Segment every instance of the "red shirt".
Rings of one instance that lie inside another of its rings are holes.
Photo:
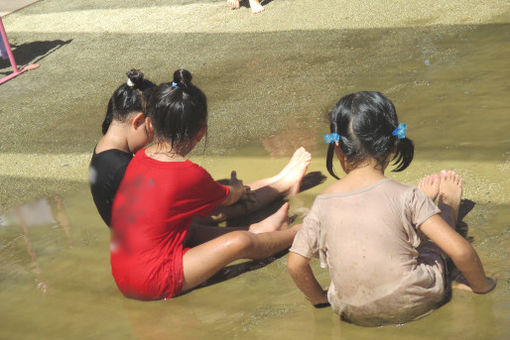
[[[180,294],[183,280],[182,259],[184,253],[183,244],[194,216],[206,217],[225,200],[229,192],[228,188],[213,180],[207,171],[190,161],[176,162],[161,162],[148,157],[142,148],[129,164],[115,197],[112,212],[112,222],[113,234],[111,248],[111,259],[112,273],[119,289],[128,297],[146,300],[169,298]]]

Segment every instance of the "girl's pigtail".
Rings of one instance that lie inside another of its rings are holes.
[[[326,163],[326,167],[330,175],[337,179],[339,179],[339,177],[334,173],[333,166],[333,161],[335,144],[334,143],[330,143],[328,146],[327,156]]]
[[[155,84],[148,80],[144,79],[144,74],[140,71],[136,69],[132,69],[126,73],[128,80],[119,86],[112,95],[108,103],[107,110],[102,126],[102,132],[104,136],[113,120],[117,120],[123,122],[131,112],[145,112],[143,103],[142,92],[155,88]]]
[[[326,161],[326,167],[330,175],[337,179],[341,179],[335,174],[333,167],[333,160],[335,153],[334,151],[335,147],[335,142],[331,142],[328,146],[327,156]],[[334,111],[330,113],[330,128],[333,134],[334,133],[338,133],[338,127],[336,121],[336,112]],[[341,142],[342,136],[340,136],[339,144]]]
[[[184,91],[188,89],[191,85],[192,76],[190,72],[187,70],[183,69],[179,69],[174,72],[172,85],[174,87],[182,89]],[[174,83],[176,86],[173,85]]]
[[[135,69],[131,69],[127,74],[128,80],[132,86],[130,86],[134,89],[141,90],[143,91],[145,82],[144,81],[144,74],[139,70]]]
[[[414,142],[406,137],[404,138],[396,140],[396,153],[393,159],[393,164],[397,167],[391,171],[398,172],[402,171],[408,167],[412,161],[414,156]]]

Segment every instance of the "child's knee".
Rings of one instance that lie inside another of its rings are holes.
[[[229,238],[229,247],[237,253],[242,254],[250,250],[254,247],[255,241],[253,236],[254,235],[247,231],[235,231],[228,234]]]

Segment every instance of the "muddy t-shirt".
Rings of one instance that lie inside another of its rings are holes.
[[[113,201],[116,193],[121,182],[127,167],[133,156],[131,153],[127,153],[116,149],[112,149],[97,153],[94,151],[89,167],[89,182],[91,191],[95,205],[104,222],[110,227],[111,225],[111,216]]]
[[[416,187],[407,186],[390,179],[383,179],[367,187],[355,191],[320,195],[316,199],[310,212],[305,219],[302,228],[296,235],[291,251],[308,258],[319,257],[323,267],[328,267],[331,279],[328,294],[328,299],[336,313],[356,323],[368,326],[394,322],[404,322],[428,311],[443,299],[444,292],[442,275],[437,266],[420,263],[417,247],[422,243],[416,229],[428,218],[440,212],[435,203]]]

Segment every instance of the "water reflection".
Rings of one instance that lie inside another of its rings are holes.
[[[26,252],[29,257],[29,264],[23,265],[25,271],[33,273],[35,277],[36,287],[44,294],[48,291],[48,282],[41,268],[36,247],[42,240],[42,248],[46,248],[48,240],[53,243],[52,239],[56,236],[52,231],[57,230],[61,232],[67,246],[72,245],[71,231],[70,233],[71,223],[69,217],[65,211],[62,196],[56,195],[42,199],[13,208],[6,214],[0,217],[0,231],[2,246],[0,249],[0,253],[16,254],[15,248],[19,247],[19,239],[23,238],[25,244]],[[2,256],[10,259],[17,264],[19,258],[11,256]],[[21,229],[22,235],[18,234]],[[45,249],[40,251],[44,253]]]

